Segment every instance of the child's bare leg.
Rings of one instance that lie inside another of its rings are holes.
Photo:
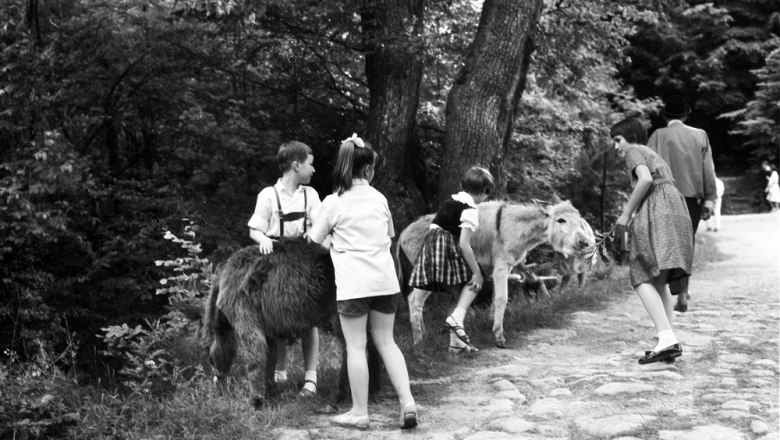
[[[668,270],[663,270],[660,275],[653,279],[652,284],[661,297],[670,326],[674,325],[673,324],[674,299],[671,294],[667,282]]]
[[[673,332],[669,318],[667,314],[667,308],[662,296],[652,283],[642,283],[634,288],[640,298],[658,333],[658,342],[652,351],[658,351],[675,344],[678,342]],[[666,292],[664,287],[661,292]]]
[[[313,327],[302,336],[302,346],[304,361],[305,381],[301,391],[303,395],[308,395],[315,394],[317,390],[317,369],[319,357],[319,335],[317,327]]]
[[[450,328],[450,346],[461,348],[471,344],[468,336],[465,332],[463,322],[468,309],[476,297],[477,293],[470,285],[465,285],[459,292],[458,300],[454,310],[445,320],[445,324]],[[457,287],[452,286],[452,290],[457,291]]]
[[[466,284],[460,291],[459,298],[455,308],[451,314],[461,326],[469,307],[475,299],[478,293],[470,284]]]

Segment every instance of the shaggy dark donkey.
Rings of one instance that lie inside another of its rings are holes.
[[[234,253],[218,271],[207,300],[201,330],[201,341],[209,353],[211,363],[217,370],[217,384],[224,383],[236,355],[239,344],[245,351],[248,362],[248,375],[251,393],[250,402],[256,409],[279,391],[273,379],[277,355],[274,341],[278,338],[297,338],[308,328],[315,326],[325,331],[334,331],[342,347],[342,363],[338,387],[333,398],[335,402],[341,402],[349,393],[349,385],[347,377],[345,344],[336,309],[336,293],[332,261],[327,250],[316,244],[309,244],[297,238],[275,243],[273,253],[263,256],[256,246],[246,247]],[[379,389],[379,356],[373,344],[369,342],[370,391],[375,392]],[[262,374],[261,360],[265,356],[265,372]]]

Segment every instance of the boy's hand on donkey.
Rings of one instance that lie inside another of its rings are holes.
[[[273,248],[273,240],[267,237],[264,236],[259,238],[258,246],[261,253],[262,254],[268,254],[272,252]]]

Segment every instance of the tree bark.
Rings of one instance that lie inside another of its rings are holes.
[[[418,148],[413,135],[423,69],[423,20],[424,0],[375,0],[363,3],[361,14],[363,33],[366,38],[365,69],[370,95],[366,138],[380,154],[384,160],[377,170],[375,186],[386,195],[398,227],[403,227],[419,214],[423,208],[422,198],[411,178],[411,161],[415,156]]]
[[[496,179],[495,197],[500,198],[506,194],[506,182],[503,166],[503,158],[511,138],[517,105],[522,95],[533,49],[533,44],[530,35],[538,22],[543,5],[543,0],[484,0],[479,26],[464,66],[449,93],[445,112],[446,126],[444,153],[442,157],[438,199],[442,201],[458,190],[463,173],[470,167],[476,165],[488,167]]]

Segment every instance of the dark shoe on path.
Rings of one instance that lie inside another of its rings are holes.
[[[672,364],[675,362],[675,357],[672,357],[664,359],[661,362]],[[645,351],[645,356],[647,356],[651,353],[653,352],[649,351]]]
[[[678,343],[663,349],[657,352],[653,351],[648,354],[642,358],[640,358],[638,362],[643,365],[657,362],[676,358],[682,355],[682,349],[681,344]]]

